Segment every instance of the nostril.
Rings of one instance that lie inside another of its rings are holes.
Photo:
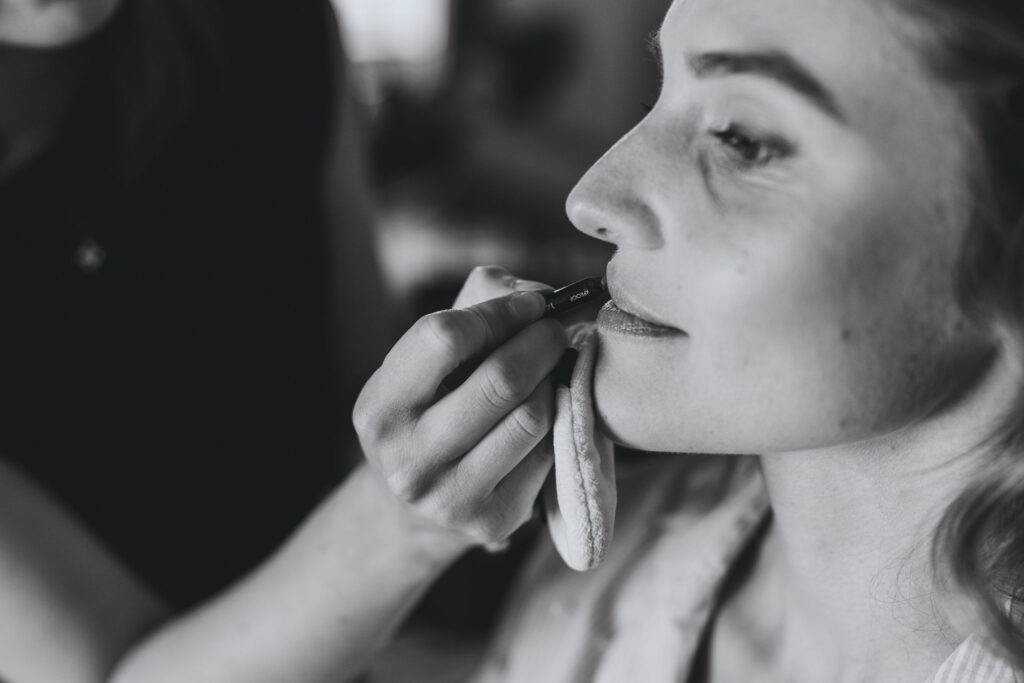
[[[598,227],[595,231],[598,237],[602,238],[606,238],[609,234],[609,230],[605,227]]]

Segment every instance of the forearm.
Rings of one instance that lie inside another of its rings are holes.
[[[466,548],[465,542],[416,524],[389,494],[377,474],[362,466],[324,503],[276,555],[237,586],[193,612],[172,621],[136,646],[121,663],[112,679],[116,683],[175,681],[189,680],[195,683],[239,681],[345,681],[362,671],[373,655],[390,639],[426,589]]]

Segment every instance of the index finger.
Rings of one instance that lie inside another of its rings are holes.
[[[420,318],[390,351],[381,368],[382,381],[393,380],[404,388],[404,403],[409,405],[432,404],[441,382],[461,364],[473,358],[485,355],[540,318],[544,311],[544,297],[537,292],[525,291],[494,299],[463,309],[441,311]]]

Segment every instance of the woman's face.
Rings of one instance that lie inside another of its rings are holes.
[[[122,0],[0,0],[0,44],[47,48],[59,47],[78,42],[97,30],[111,17]]]
[[[595,378],[595,403],[608,431],[618,442],[646,450],[768,453],[843,444],[887,434],[923,418],[979,372],[992,347],[989,337],[966,321],[953,300],[953,272],[968,219],[966,122],[955,100],[918,64],[906,20],[876,3],[837,0],[676,0],[659,34],[664,71],[663,90],[654,109],[588,172],[568,199],[568,213],[578,228],[618,246],[608,269],[609,287],[622,313],[604,310],[599,318],[601,350]],[[628,313],[663,324],[653,328]]]

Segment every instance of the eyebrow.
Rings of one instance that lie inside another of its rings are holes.
[[[809,70],[788,54],[775,50],[754,52],[716,52],[687,54],[687,63],[697,78],[706,78],[731,75],[749,74],[768,78],[787,87],[803,97],[830,117],[840,122],[845,122],[845,118],[838,106],[834,96]],[[660,67],[664,64],[660,42],[660,31],[655,31],[647,42]]]

